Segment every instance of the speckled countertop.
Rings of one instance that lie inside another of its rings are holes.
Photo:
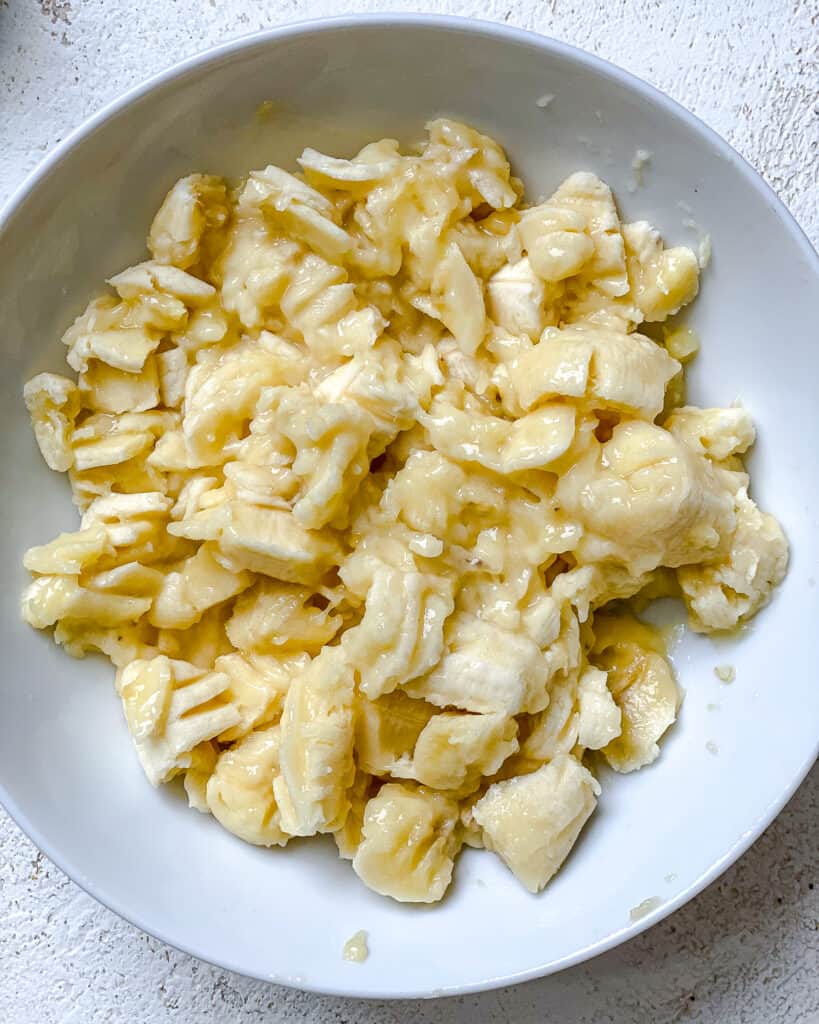
[[[819,875],[817,861],[819,770],[815,768],[784,812],[743,859],[688,906],[637,939],[583,966],[513,989],[445,1001],[377,1003],[314,996],[243,979],[187,957],[146,936],[95,903],[51,865],[0,811],[0,1023],[5,1024],[163,1024],[254,1024],[305,1021],[310,1024],[462,1022],[591,1024],[696,1021],[705,1024],[812,1024],[819,1021]],[[472,15],[535,29],[595,52],[655,84],[702,117],[745,155],[787,202],[815,245],[819,240],[819,8],[815,0],[602,0],[428,0],[427,4],[301,0],[0,0],[0,201],[4,200],[51,146],[110,98],[170,63],[217,42],[281,22],[356,11],[421,10]]]

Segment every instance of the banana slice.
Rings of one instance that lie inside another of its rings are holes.
[[[192,766],[192,750],[238,723],[239,713],[229,700],[229,678],[224,673],[204,671],[189,663],[158,656],[150,660],[136,660],[117,673],[117,688],[122,700],[126,719],[141,763],[150,782],[156,786]]]
[[[250,734],[237,744],[221,754],[207,783],[206,794],[207,807],[222,826],[247,842],[262,846],[285,846],[290,837],[282,828],[274,790],[274,780],[278,777],[279,761],[280,731],[276,725]]]
[[[281,722],[280,775],[274,782],[274,789],[281,816],[282,827],[290,835],[310,836],[320,832],[334,832],[342,826],[349,810],[348,790],[354,778],[353,745],[353,670],[345,661],[343,651],[338,647],[326,647],[307,668],[293,679],[287,693]]]
[[[361,691],[372,700],[421,675],[437,664],[443,653],[443,625],[453,609],[452,595],[435,579],[418,572],[403,572],[384,567],[376,570],[367,597],[364,617],[359,625],[346,633],[342,642],[348,657],[359,673]]]
[[[494,783],[472,809],[473,818],[481,827],[486,848],[496,852],[526,888],[533,893],[541,891],[562,864],[596,805],[599,786],[591,773],[570,755],[561,755],[533,773]]]
[[[461,844],[458,834],[458,806],[455,801],[439,793],[406,784],[391,783],[384,786],[366,805],[362,828],[362,839],[353,859],[353,868],[367,886],[377,892],[402,902],[434,902],[441,899],[451,880],[455,857]]]
[[[656,632],[629,616],[599,615],[594,620],[595,640],[591,656],[596,666],[607,673],[607,686],[622,715],[620,735],[603,747],[603,754],[614,769],[621,772],[630,772],[654,761],[659,754],[658,741],[675,720],[681,697],[671,669],[664,655],[664,643]]]

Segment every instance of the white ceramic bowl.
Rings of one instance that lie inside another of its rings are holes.
[[[631,937],[692,897],[745,850],[783,806],[816,757],[819,714],[816,575],[819,571],[815,431],[819,265],[816,254],[780,202],[735,152],[681,107],[622,71],[559,43],[503,27],[445,18],[385,16],[291,26],[235,41],[177,66],[112,104],[59,146],[12,199],[0,220],[0,324],[2,328],[2,562],[7,576],[2,589],[0,795],[11,814],[47,855],[92,895],[143,929],[184,950],[247,975],[319,991],[385,997],[463,992],[535,977],[575,963]],[[35,447],[21,398],[22,383],[34,370],[63,368],[60,332],[111,272],[141,258],[148,222],[174,179],[195,169],[235,175],[272,161],[290,166],[305,144],[344,156],[382,135],[416,139],[427,119],[439,113],[462,118],[500,139],[534,198],[580,167],[597,171],[614,187],[625,216],[650,218],[671,242],[697,241],[683,221],[692,218],[712,235],[714,257],[690,318],[704,341],[692,375],[692,397],[702,405],[744,400],[759,425],[760,439],[752,460],[756,496],[782,519],[793,547],[792,569],[774,602],[735,644],[690,637],[677,654],[686,703],[654,766],[630,776],[604,778],[600,807],[564,868],[541,896],[530,896],[490,853],[466,851],[446,901],[432,909],[397,905],[366,890],[329,841],[296,842],[282,852],[251,848],[186,806],[177,792],[151,790],[134,756],[106,663],[73,660],[19,621],[20,554],[75,522],[66,482],[45,468]],[[361,966],[341,960],[342,943],[361,927],[370,933],[371,958]],[[636,148],[652,151],[643,187],[630,193]],[[714,678],[713,666],[726,661],[736,665],[737,682],[725,687]],[[654,896],[660,904],[637,923],[630,909]],[[253,113],[264,100],[275,100],[275,117],[262,124]],[[556,98],[546,109],[535,102],[549,92]]]

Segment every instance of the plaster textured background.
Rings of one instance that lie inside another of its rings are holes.
[[[819,771],[816,767],[784,812],[748,854],[718,882],[674,916],[620,949],[554,977],[497,993],[431,1002],[367,1003],[309,995],[242,979],[185,956],[142,934],[95,903],[51,865],[0,811],[0,1020],[5,1024],[164,1024],[282,1024],[476,1022],[526,1024],[560,1021],[566,1024],[670,1024],[681,1020],[712,1024],[789,1024],[819,1021],[819,897],[816,848],[819,805]],[[696,113],[731,142],[782,196],[815,244],[819,243],[819,8],[816,0],[602,0],[430,0],[426,3],[305,0],[0,0],[0,203],[51,147],[104,103],[158,69],[217,42],[286,21],[352,12],[419,10],[470,15],[534,29],[590,50],[652,82]]]

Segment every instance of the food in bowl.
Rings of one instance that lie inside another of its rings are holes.
[[[697,631],[730,630],[756,613],[786,573],[787,545],[779,524],[751,501],[742,457],[755,440],[751,419],[743,408],[701,409],[684,404],[684,364],[697,349],[685,327],[659,327],[698,294],[698,259],[685,247],[668,248],[647,222],[621,224],[610,189],[592,173],[573,173],[547,201],[528,207],[501,146],[464,124],[438,119],[417,152],[403,155],[392,139],[372,143],[348,161],[305,149],[297,176],[272,165],[236,185],[199,173],[182,179],[167,194],[147,237],[151,258],[110,278],[115,293],[94,300],[63,336],[77,380],[41,373],[24,388],[37,439],[48,466],[69,475],[82,524],[24,557],[35,578],[23,596],[23,616],[77,656],[100,650],[117,666],[117,688],[142,767],[154,785],[182,776],[190,803],[248,842],[266,846],[327,832],[368,887],[401,901],[432,902],[443,897],[463,843],[494,850],[529,890],[539,892],[558,870],[597,803],[596,756],[625,773],[653,762],[681,701],[660,634],[629,611],[628,598],[678,594]]]

